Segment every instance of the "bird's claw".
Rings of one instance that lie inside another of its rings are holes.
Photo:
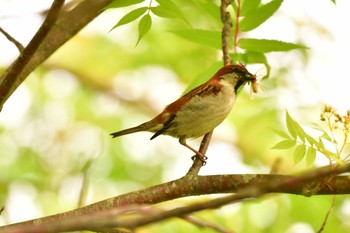
[[[194,159],[198,159],[202,162],[202,166],[205,166],[207,162],[205,161],[209,158],[208,157],[202,154],[197,154],[193,156],[190,158],[194,161],[196,160]]]

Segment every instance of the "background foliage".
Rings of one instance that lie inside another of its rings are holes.
[[[168,103],[177,98],[186,88],[195,86],[207,79],[221,66],[221,24],[218,1],[115,1],[111,7],[85,29],[61,48],[43,65],[34,72],[9,100],[1,113],[0,134],[1,159],[0,164],[0,203],[7,207],[0,219],[2,224],[35,218],[75,208],[79,205],[95,202],[113,196],[173,179],[184,175],[191,164],[189,151],[180,147],[175,139],[164,136],[149,142],[150,134],[142,133],[111,140],[109,133],[144,121],[152,117]],[[311,20],[305,25],[299,19],[288,15],[288,8],[282,8],[289,1],[273,0],[263,4],[258,1],[243,1],[237,51],[231,55],[234,61],[242,60],[249,64],[258,64],[247,67],[254,72],[265,70],[269,78],[262,81],[265,91],[251,99],[247,88],[241,92],[233,111],[226,121],[216,129],[208,153],[208,164],[201,170],[201,174],[246,173],[268,173],[271,167],[277,164],[277,173],[293,174],[305,169],[306,163],[295,164],[292,151],[270,150],[280,139],[271,128],[280,129],[284,127],[285,107],[304,123],[317,122],[322,108],[321,97],[310,103],[308,94],[297,89],[298,83],[304,80],[306,87],[312,83],[302,71],[312,60],[313,44],[302,36],[306,29],[311,31],[324,41],[331,43],[330,34],[316,21]],[[313,232],[319,229],[332,202],[332,197],[322,196],[308,198],[288,195],[271,195],[263,198],[229,206],[213,211],[204,211],[195,215],[238,232]],[[349,198],[339,196],[324,232],[347,232],[349,228]],[[145,232],[213,232],[209,229],[201,229],[181,220],[172,220],[139,229]],[[291,24],[295,32],[294,38],[285,38],[279,34],[285,26],[284,22]],[[161,207],[190,203],[194,199],[188,198],[169,203],[162,203]],[[271,30],[264,26],[275,19],[280,23]],[[336,7],[330,2],[325,1],[329,8]],[[192,140],[191,144],[199,144],[199,140]],[[234,2],[232,14],[238,6]],[[322,157],[316,164],[324,164]],[[290,51],[281,53],[270,53],[277,51]],[[293,97],[289,103],[286,96]],[[260,29],[260,38],[255,34]]]

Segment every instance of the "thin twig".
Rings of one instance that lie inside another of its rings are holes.
[[[221,226],[217,224],[212,223],[205,220],[205,221],[193,216],[186,215],[186,216],[181,217],[185,220],[200,227],[205,228],[209,228],[221,233],[233,233],[235,232],[229,229],[224,228]]]
[[[203,165],[201,160],[196,157],[191,167],[187,173],[186,176],[189,176],[198,175],[198,174],[200,170]],[[206,134],[201,142],[200,148],[199,150],[204,156],[208,148],[213,132],[212,130],[211,132],[210,132]]]
[[[239,21],[241,6],[241,1],[239,0],[237,0],[237,7],[235,23],[234,37],[233,41],[234,39],[234,53],[237,53],[238,42],[239,26]]]
[[[82,170],[83,175],[82,180],[82,184],[81,189],[79,195],[78,203],[78,207],[80,207],[84,206],[84,205],[86,198],[88,190],[89,184],[89,170],[94,160],[92,159],[91,159],[87,161],[86,162]]]
[[[231,16],[229,12],[227,11],[227,7],[231,4],[232,0],[221,0],[221,4],[220,9],[221,20],[223,24],[222,35],[222,48],[224,64],[225,66],[231,64],[231,59],[229,51],[229,44],[231,29],[232,25]]]
[[[24,48],[19,56],[5,73],[1,80],[0,85],[0,103],[4,102],[4,99],[8,98],[9,94],[13,92],[13,89],[17,81],[17,76],[30,60],[48,34],[51,29],[55,24],[61,9],[64,4],[64,0],[54,0],[53,4],[52,4],[48,14],[43,23],[37,32],[29,43],[26,48]],[[0,104],[0,112],[2,108],[2,104]]]
[[[23,49],[24,49],[23,45],[8,33],[2,28],[0,26],[0,32],[11,42],[16,46],[20,53],[22,53]]]
[[[336,198],[336,197],[334,194],[331,205],[328,211],[322,224],[320,228],[317,232],[318,233],[322,233],[328,221],[330,215],[332,211],[334,206],[335,206]]]

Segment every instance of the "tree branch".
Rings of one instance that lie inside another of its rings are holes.
[[[304,173],[303,175],[291,177],[275,182],[268,182],[257,186],[253,184],[245,187],[240,190],[236,194],[214,199],[213,200],[197,203],[190,205],[156,213],[145,216],[137,217],[125,220],[126,219],[114,218],[110,220],[114,223],[109,222],[108,224],[116,227],[120,227],[132,229],[173,217],[180,217],[184,215],[206,209],[215,209],[227,204],[231,204],[245,199],[258,197],[268,193],[275,193],[282,188],[290,186],[294,186],[297,184],[306,184],[309,182],[313,182],[316,180],[322,180],[330,176],[350,171],[350,164],[349,164],[333,169],[329,167],[320,168],[310,172]]]
[[[48,13],[46,18],[41,26],[33,38],[29,43],[26,48],[23,49],[19,56],[5,73],[1,80],[0,85],[0,103],[6,98],[7,100],[8,96],[12,90],[16,83],[19,72],[23,70],[26,65],[30,60],[33,56],[39,47],[42,41],[45,39],[57,20],[60,10],[64,4],[64,0],[54,0],[54,1]],[[0,111],[2,107],[2,103],[0,109]]]
[[[41,28],[24,50],[28,51],[21,54],[5,72],[0,79],[0,111],[7,100],[28,75],[50,56],[61,46],[78,32],[92,20],[103,11],[106,6],[114,0],[101,0],[97,1],[93,0],[87,0],[83,1],[69,12],[65,13],[61,13],[56,21],[60,7],[64,1],[62,0],[55,0],[46,19]]]
[[[198,175],[200,169],[203,165],[201,160],[196,157],[191,167],[187,173],[186,176]],[[206,152],[210,142],[213,132],[212,130],[211,132],[207,133],[203,138],[201,142],[201,143],[199,151],[200,151],[204,156]]]
[[[229,42],[232,24],[231,20],[231,16],[229,12],[227,11],[227,7],[231,4],[232,0],[221,0],[220,12],[221,18],[222,23],[223,21],[222,38],[222,47],[224,64],[225,66],[231,64],[231,60],[232,62],[229,52]]]
[[[57,232],[79,230],[84,230],[109,229],[115,227],[122,227],[133,228],[151,223],[172,217],[181,217],[196,211],[207,209],[216,208],[226,204],[243,200],[247,198],[257,197],[269,193],[287,193],[307,196],[331,194],[350,194],[350,178],[347,176],[335,176],[335,175],[350,171],[350,164],[334,168],[326,167],[313,170],[299,176],[292,176],[269,174],[263,174],[196,176],[186,176],[182,178],[162,184],[147,188],[108,199],[74,210],[46,217],[6,226],[0,228],[0,233],[11,233],[18,232],[27,233],[34,232],[38,233],[45,232]],[[147,205],[154,204],[179,198],[189,196],[219,193],[234,193],[237,192],[237,194],[215,199],[201,203],[194,204],[187,207],[182,207],[168,211],[161,211],[134,219],[127,221],[123,218],[115,217],[120,216],[127,212],[139,210]],[[329,176],[333,177],[329,180],[324,181]]]
[[[239,21],[241,6],[241,1],[239,0],[237,0],[237,7],[235,23],[235,27],[233,39],[234,40],[233,45],[234,43],[234,52],[237,53],[238,41],[239,25]]]

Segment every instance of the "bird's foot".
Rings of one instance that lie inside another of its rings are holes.
[[[207,162],[205,161],[209,158],[208,157],[199,152],[197,152],[196,155],[195,155],[190,158],[194,161],[196,160],[194,159],[198,159],[202,162],[202,166],[205,166]]]

